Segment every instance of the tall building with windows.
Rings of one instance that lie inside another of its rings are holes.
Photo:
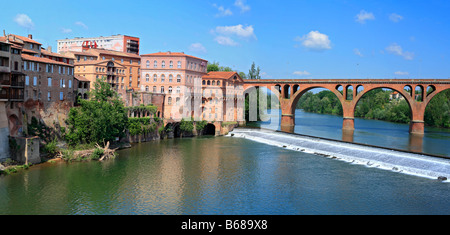
[[[147,91],[155,93],[161,93],[165,94],[164,111],[164,118],[169,119],[179,120],[184,116],[186,117],[194,114],[193,113],[195,103],[201,104],[201,100],[195,100],[194,92],[201,93],[201,77],[207,74],[207,65],[208,61],[200,58],[185,54],[182,52],[172,52],[161,52],[141,55],[141,76],[142,82],[140,88],[143,91]]]
[[[57,40],[57,52],[59,53],[73,51],[82,52],[86,48],[93,48],[111,50],[115,51],[135,54],[139,55],[140,38],[136,37],[129,36],[118,34],[120,35],[115,35],[103,37],[103,36],[98,37],[94,37],[88,38],[78,37],[71,39],[65,39]]]
[[[9,92],[10,102],[6,110],[8,118],[10,131],[10,136],[21,136],[24,131],[26,134],[26,125],[31,122],[33,116],[50,127],[65,126],[63,119],[75,102],[74,85],[74,61],[70,58],[53,52],[49,49],[45,50],[39,42],[35,41],[31,34],[27,37],[11,34],[1,37],[0,40],[6,41],[11,44],[11,56],[10,62],[11,76]]]
[[[113,88],[117,90],[121,89],[125,90],[134,89],[138,89],[141,85],[141,76],[140,71],[141,61],[141,57],[135,54],[102,49],[97,49],[92,48],[81,51],[82,52],[74,51],[64,52],[63,54],[74,59],[75,61],[75,75],[80,78],[83,78],[89,81],[92,85],[97,79],[104,78]]]
[[[203,120],[213,121],[234,122],[243,121],[244,113],[243,79],[239,75],[237,72],[212,71],[202,77],[202,114]]]

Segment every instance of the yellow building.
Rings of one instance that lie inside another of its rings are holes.
[[[91,82],[91,88],[93,88],[92,84],[98,79],[104,77],[108,83],[110,83],[115,90],[124,89],[131,89],[138,90],[141,85],[140,66],[141,59],[139,55],[103,49],[89,48],[81,52],[70,51],[63,53],[68,56],[72,56],[75,60],[75,76],[85,78]]]

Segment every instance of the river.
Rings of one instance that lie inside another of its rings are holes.
[[[294,132],[300,134],[352,142],[416,152],[450,157],[450,129],[435,128],[426,126],[424,136],[409,135],[409,124],[396,123],[384,121],[355,118],[355,129],[353,134],[343,133],[342,128],[343,118],[340,116],[304,112],[303,110],[297,109],[295,113],[296,120]],[[280,118],[281,114],[279,109],[273,109],[268,112],[269,121],[259,122],[252,125],[264,128],[275,130],[280,130]]]
[[[118,151],[119,157],[104,162],[46,163],[37,165],[15,174],[0,177],[0,214],[108,214],[195,215],[199,214],[218,215],[222,214],[243,215],[270,215],[389,214],[450,214],[450,183],[364,166],[256,142],[251,140],[222,136],[159,140],[135,145],[131,148]],[[399,125],[402,129],[389,132],[386,123],[370,120],[357,120],[354,140],[367,141],[372,135],[374,139],[381,138],[375,144],[385,144],[399,148],[408,148],[408,136],[400,133],[407,132],[407,126]],[[302,113],[302,125],[296,126],[301,130],[309,129],[313,131],[306,134],[338,139],[342,137],[339,117]],[[435,132],[427,130],[423,142],[423,150],[440,148],[432,153],[448,154],[445,147],[449,145],[448,132],[442,131],[437,139],[440,144],[427,145],[435,140]],[[315,120],[323,117],[322,121],[306,124],[308,115]],[[374,123],[364,127],[364,121]],[[381,132],[369,132],[370,127]],[[327,127],[334,130],[327,133]],[[390,141],[383,140],[385,135]]]

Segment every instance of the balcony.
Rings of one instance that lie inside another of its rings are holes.
[[[2,87],[0,91],[0,101],[23,101],[24,99],[23,89],[15,89],[7,87]]]

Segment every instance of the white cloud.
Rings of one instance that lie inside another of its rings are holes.
[[[353,50],[355,55],[357,55],[361,57],[363,57],[363,54],[359,51],[360,50],[356,48]]]
[[[399,45],[395,43],[393,43],[387,47],[386,50],[388,52],[395,55],[402,56],[404,59],[409,60],[413,60],[414,56],[414,53],[406,51],[403,51],[402,47]]]
[[[265,72],[262,72],[261,75],[262,78],[271,78],[273,77]]]
[[[77,21],[76,23],[75,21],[75,25],[83,27],[84,29],[88,29],[88,26],[82,22],[81,21]]]
[[[299,41],[301,41],[303,46],[307,48],[308,49],[315,51],[322,51],[331,49],[331,42],[329,39],[328,35],[323,34],[317,31],[312,31],[306,35],[302,37],[298,37],[294,40]]]
[[[403,16],[393,13],[389,16],[389,18],[391,21],[396,23],[402,20],[403,18]]]
[[[362,24],[364,24],[366,20],[373,20],[375,19],[375,15],[374,17],[373,13],[368,12],[364,10],[360,10],[362,11],[356,16],[356,21]]]
[[[249,11],[251,9],[249,5],[245,5],[245,0],[236,0],[234,4],[236,7],[240,8],[242,13]]]
[[[217,36],[214,40],[218,43],[222,45],[233,46],[235,46],[239,44],[234,41],[234,40],[229,37],[223,36]]]
[[[230,26],[217,26],[215,30],[217,33],[225,35],[235,35],[244,38],[252,38],[250,37],[256,38],[256,35],[255,37],[253,26],[249,26],[245,27],[243,25],[239,24],[240,25]]]
[[[72,29],[62,28],[61,31],[63,33],[71,33],[72,31]]]
[[[214,7],[218,9],[219,13],[216,14],[216,17],[220,17],[229,16],[233,14],[231,10],[230,9],[226,9],[222,6],[218,6],[217,4],[213,4]]]
[[[409,75],[409,72],[399,71],[397,71],[393,74],[401,76],[405,76]]]
[[[194,43],[190,45],[189,50],[194,52],[201,53],[206,53],[207,51],[205,47],[200,43]]]
[[[25,14],[18,14],[14,19],[14,21],[20,26],[29,29],[33,29],[34,25],[34,24],[29,16]]]
[[[292,73],[295,75],[304,76],[310,75],[310,73],[306,71],[296,71]]]

